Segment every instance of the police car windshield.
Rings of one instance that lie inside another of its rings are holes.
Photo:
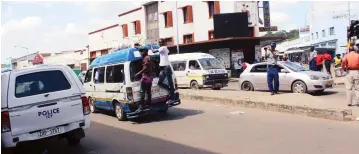
[[[224,68],[217,59],[213,58],[204,58],[199,60],[202,66],[203,70],[216,69],[224,69]]]

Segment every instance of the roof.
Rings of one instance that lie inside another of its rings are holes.
[[[209,40],[196,42],[192,43],[183,44],[179,44],[179,46],[187,46],[197,44],[202,44],[216,42],[230,41],[230,40],[232,41],[239,40],[237,41],[242,40],[262,40],[260,41],[268,40],[283,39],[287,37],[229,37],[227,38],[222,38]],[[170,47],[174,47],[177,45],[173,45],[171,46],[167,46]]]
[[[215,57],[209,54],[205,53],[200,53],[196,52],[198,53],[189,53],[177,54],[169,55],[169,60],[172,61],[182,60],[193,59],[211,58],[215,58]]]
[[[138,7],[138,8],[133,9],[129,11],[119,14],[118,17],[125,16],[123,15],[130,14],[131,13],[142,9],[142,7]]]
[[[102,66],[106,65],[119,63],[131,61],[134,61],[142,59],[142,58],[137,48],[129,48],[125,49],[119,50],[113,52],[113,53],[98,57],[92,61],[92,62],[89,67],[91,68],[92,67]],[[155,49],[156,49],[160,48],[157,46],[152,47]],[[159,54],[154,54],[148,53],[151,55],[157,55]],[[151,48],[148,46],[144,46],[149,49]]]

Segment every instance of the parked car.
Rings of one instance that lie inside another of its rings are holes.
[[[277,63],[279,71],[279,78],[280,84],[279,89],[282,91],[291,91],[295,93],[323,92],[327,88],[332,88],[333,80],[330,76],[325,73],[321,72],[311,71],[299,65],[292,62],[285,61],[281,61]],[[240,88],[245,91],[262,90],[269,90],[267,83],[267,63],[263,62],[265,63],[260,63],[249,65],[246,70],[242,73],[240,77],[239,84]]]
[[[73,72],[68,66],[58,65],[52,65],[50,66],[38,66],[30,68],[11,71],[6,72],[1,74],[1,134],[1,138],[2,146],[7,147],[15,147],[20,142],[36,140],[55,136],[63,138],[67,138],[69,145],[77,145],[85,135],[84,130],[90,127],[90,106],[83,87],[81,83]]]

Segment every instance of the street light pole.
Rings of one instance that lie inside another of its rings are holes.
[[[178,21],[179,23],[178,18],[178,5],[177,0],[176,1],[176,9],[175,7],[176,11],[176,24],[177,38],[177,42],[176,40],[177,44],[177,54],[179,54],[179,28],[178,24],[179,26]]]
[[[27,55],[29,55],[29,52],[27,47],[19,46],[14,46],[14,48],[22,48],[27,50]]]
[[[350,15],[351,17],[350,10],[350,1],[348,1],[348,13],[349,25],[351,24],[351,20],[350,17],[351,19]]]

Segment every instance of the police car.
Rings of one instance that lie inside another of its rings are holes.
[[[59,65],[41,66],[5,72],[1,74],[1,138],[2,146],[7,147],[15,147],[20,142],[35,140],[57,136],[68,140],[69,145],[77,145],[85,135],[84,130],[90,127],[90,108],[88,100],[85,96],[85,92],[82,84],[73,71],[67,66]]]

